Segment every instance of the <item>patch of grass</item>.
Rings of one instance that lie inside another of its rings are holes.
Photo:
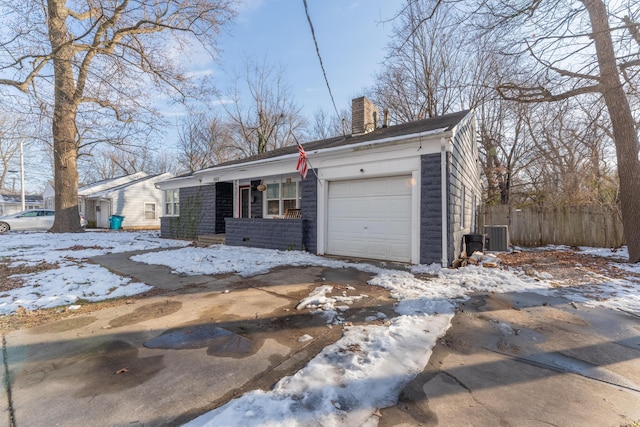
[[[0,292],[5,292],[14,289],[22,287],[23,283],[22,279],[16,276],[18,275],[31,274],[43,271],[60,268],[55,264],[53,264],[42,262],[36,265],[28,266],[25,265],[9,266],[15,263],[7,259],[0,261]]]

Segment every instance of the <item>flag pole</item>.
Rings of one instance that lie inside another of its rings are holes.
[[[322,181],[319,178],[319,177],[311,163],[308,157],[307,156],[306,160],[308,164],[316,178],[316,179],[320,185],[322,185]],[[303,147],[302,146],[299,142],[296,137],[293,133],[293,131],[290,131],[290,132],[299,148],[300,147]]]

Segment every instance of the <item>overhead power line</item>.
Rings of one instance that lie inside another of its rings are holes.
[[[320,64],[325,81],[336,115],[338,118],[340,117],[330,86],[326,72],[323,63],[315,33],[311,18],[309,14],[308,9],[307,1],[303,0],[305,11],[306,16],[308,21],[311,32],[312,37],[315,45],[316,51]]]

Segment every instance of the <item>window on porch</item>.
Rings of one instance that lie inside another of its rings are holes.
[[[288,209],[298,209],[300,205],[301,193],[301,187],[300,182],[283,182],[279,183],[273,183],[267,184],[266,195],[266,217],[282,217],[287,210]]]

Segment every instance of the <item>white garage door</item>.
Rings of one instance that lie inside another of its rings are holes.
[[[393,177],[330,182],[328,196],[327,231],[327,254],[407,262],[411,262],[411,193],[412,189],[410,176],[397,176]]]

